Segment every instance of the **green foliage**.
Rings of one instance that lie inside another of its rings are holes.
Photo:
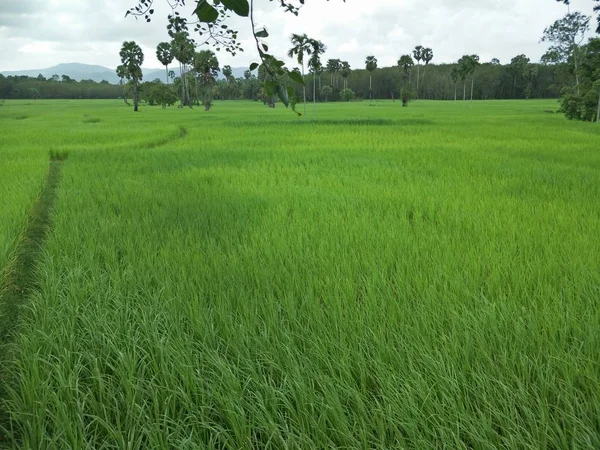
[[[176,92],[171,86],[160,83],[158,83],[151,87],[150,96],[151,102],[162,106],[163,109],[167,107],[176,104],[178,97]]]
[[[580,50],[580,77],[581,82],[578,86],[572,87],[564,87],[561,99],[561,110],[567,118],[572,120],[595,121],[600,121],[600,38],[593,38],[585,45]]]
[[[378,62],[376,58],[373,56],[367,56],[365,63],[366,69],[367,71],[372,72],[376,70],[378,66]]]
[[[330,99],[333,93],[333,88],[330,86],[329,86],[326,85],[321,88],[321,96],[327,101]]]
[[[166,42],[160,42],[157,47],[156,56],[160,63],[166,67],[171,64],[174,58],[172,51],[172,47],[170,43]]]
[[[402,72],[405,78],[408,79],[412,68],[414,66],[414,62],[410,55],[406,54],[408,55],[402,55],[398,61],[398,66]]]
[[[347,88],[345,89],[343,89],[340,93],[340,99],[343,101],[348,102],[354,99],[355,98],[355,94],[351,89]]]
[[[119,77],[129,80],[133,91],[134,111],[138,111],[139,97],[139,84],[142,79],[142,65],[144,60],[144,56],[141,48],[133,41],[127,41],[123,43],[120,53],[122,64],[118,66],[116,72]]]
[[[552,61],[566,63],[576,50],[577,46],[582,42],[589,27],[590,17],[577,12],[573,13],[569,13],[563,18],[554,22],[551,26],[546,28],[543,33],[542,42],[548,42],[551,44],[547,53],[544,58]]]
[[[400,92],[400,96],[402,103],[402,107],[407,107],[409,102],[415,98],[416,96],[416,92],[412,87],[410,84],[405,84],[401,87]]]

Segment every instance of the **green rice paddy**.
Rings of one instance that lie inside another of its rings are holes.
[[[35,267],[35,285],[3,338],[0,447],[34,449],[600,449],[600,126],[564,120],[554,101],[416,102],[405,108],[395,102],[317,104],[317,120],[303,119],[280,107],[273,110],[251,102],[220,102],[210,111],[143,107],[137,115],[118,101],[13,101],[0,106],[0,269],[7,279],[34,204],[47,178],[50,154],[66,155],[50,213],[51,225]]]

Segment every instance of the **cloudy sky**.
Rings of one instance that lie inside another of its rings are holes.
[[[495,57],[504,62],[523,52],[536,61],[544,52],[544,46],[538,42],[544,28],[566,13],[566,7],[551,0],[377,0],[333,0],[308,0],[298,17],[285,13],[273,1],[255,0],[257,22],[267,26],[271,36],[267,41],[274,55],[284,56],[289,46],[288,40],[291,33],[305,33],[324,42],[328,49],[325,57],[348,60],[353,67],[363,67],[366,55],[374,54],[382,67],[395,64],[399,56],[419,44],[433,48],[436,62],[452,62],[464,54],[479,54],[483,62]],[[136,4],[136,0],[0,0],[0,70],[18,70],[44,68],[60,63],[77,62],[102,65],[114,69],[119,63],[118,51],[123,40],[135,40],[141,45],[146,56],[145,67],[161,68],[154,54],[157,43],[166,40],[166,16],[170,10],[166,0],[155,0],[155,17],[151,23],[124,17],[125,10]],[[248,20],[236,19],[235,24],[247,51],[234,57],[224,52],[217,54],[222,65],[245,66],[256,59],[256,53],[251,45]],[[572,0],[572,9],[592,15],[593,0]]]

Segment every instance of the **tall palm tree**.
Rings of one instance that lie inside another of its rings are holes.
[[[133,41],[125,41],[122,46],[120,53],[122,64],[117,69],[117,74],[121,77],[127,78],[131,82],[133,93],[134,111],[138,111],[139,98],[139,94],[138,90],[139,84],[142,79],[142,71],[141,67],[144,60],[144,56],[141,48]]]
[[[344,80],[344,91],[348,88],[347,84],[347,80],[351,73],[351,68],[350,64],[346,61],[342,61],[344,62],[341,62],[341,68],[340,73],[342,77]]]
[[[400,68],[402,76],[402,88],[400,93],[403,107],[406,107],[412,96],[412,87],[410,86],[410,82],[412,67],[414,66],[414,62],[409,53],[405,55],[402,55],[398,61],[398,67]]]
[[[431,62],[434,56],[433,52],[431,48],[424,48],[422,52],[422,58],[424,62],[424,72],[422,80],[422,81],[424,85],[425,74],[427,65]]]
[[[156,54],[157,59],[161,62],[161,64],[165,66],[166,70],[166,83],[169,84],[169,74],[168,65],[171,64],[174,58],[171,49],[171,45],[167,42],[162,42],[158,44]]]
[[[290,40],[293,46],[288,52],[288,56],[292,58],[296,57],[297,61],[301,66],[302,70],[302,75],[303,81],[305,76],[304,63],[304,59],[305,55],[310,55],[311,51],[311,45],[310,40],[306,34],[298,35],[300,34],[292,34],[291,38]],[[306,117],[306,87],[303,85],[304,116]]]
[[[474,74],[476,69],[480,64],[479,59],[480,61],[480,57],[478,55],[472,54],[474,55],[470,55],[469,74],[473,75],[472,76],[471,91],[471,102],[473,101],[474,79]]]
[[[458,80],[462,78],[461,70],[459,66],[458,65],[454,65],[450,73],[450,77],[454,83],[454,101],[458,100],[457,99],[457,84]]]
[[[458,72],[463,83],[463,101],[467,100],[466,99],[466,80],[469,75],[474,75],[475,70],[477,66],[479,66],[479,55],[465,55],[459,59],[458,64]],[[473,100],[474,76],[472,77],[471,92],[471,101]]]
[[[179,62],[180,70],[180,76],[182,83],[182,106],[189,106],[191,109],[191,100],[189,90],[188,81],[186,75],[189,65],[193,64],[194,56],[194,45],[190,38],[188,33],[184,31],[173,34],[175,35],[171,44],[171,51],[175,59]]]
[[[417,99],[419,95],[419,90],[420,68],[420,62],[423,58],[423,53],[424,47],[420,45],[417,45],[413,51],[413,54],[414,58],[417,62],[418,69],[417,80],[417,87],[416,85],[417,93]]]
[[[377,59],[373,56],[367,56],[365,63],[366,65],[366,70],[369,71],[370,84],[369,85],[370,98],[371,102],[373,97],[372,92],[372,74],[377,68]]]
[[[194,69],[200,78],[200,82],[204,89],[203,100],[205,111],[211,110],[212,102],[212,86],[216,80],[219,69],[219,63],[215,53],[210,50],[202,50],[202,51],[195,53],[193,61]]]
[[[331,82],[330,84],[333,89],[333,76],[336,71],[336,60],[334,59],[329,59],[327,62],[325,70],[331,75]]]
[[[322,70],[322,66],[320,56],[326,52],[326,47],[321,41],[314,39],[309,39],[310,48],[310,52],[311,56],[308,62],[308,65],[312,72],[313,76],[313,120],[315,119],[316,109],[316,79],[318,75]]]
[[[228,82],[232,81],[231,79],[233,72],[233,71],[230,65],[225,65],[224,67],[223,65],[222,73],[225,77],[227,81]]]

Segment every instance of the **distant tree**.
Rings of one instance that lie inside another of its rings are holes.
[[[225,65],[224,67],[223,65],[222,73],[228,82],[230,82],[232,77],[233,71],[230,65]]]
[[[597,26],[596,33],[600,34],[600,0],[593,0],[598,3],[599,3],[597,6],[594,6],[593,10],[598,13],[597,22]],[[570,0],[555,0],[568,6],[570,5]],[[570,12],[570,7],[568,10],[569,14]]]
[[[523,76],[526,82],[526,86],[524,91],[525,99],[529,99],[532,97],[533,89],[533,82],[538,74],[538,66],[531,64],[527,64],[523,72]]]
[[[326,85],[321,88],[321,96],[326,100],[324,101],[328,101],[329,97],[332,95],[333,91],[332,87]]]
[[[458,100],[457,99],[457,84],[459,79],[463,79],[463,75],[462,73],[459,65],[454,65],[451,70],[450,74],[450,78],[451,78],[454,84],[454,101]],[[466,90],[465,92],[465,97],[466,95]]]
[[[434,55],[433,50],[430,48],[424,48],[422,52],[422,58],[424,62],[424,71],[422,81],[424,85],[424,83],[426,68],[433,59]]]
[[[173,57],[179,62],[181,85],[181,105],[191,107],[191,99],[189,85],[189,80],[186,76],[189,66],[193,64],[194,60],[194,44],[187,31],[179,31],[174,33],[173,34],[173,39],[171,43],[171,50]]]
[[[344,101],[349,102],[355,98],[355,94],[353,91],[353,90],[346,88],[347,89],[343,89],[340,93],[340,96],[343,102]]]
[[[600,38],[593,38],[580,48],[581,58],[580,72],[581,78],[581,84],[574,88],[564,88],[561,100],[561,110],[568,119],[600,122]]]
[[[132,88],[133,95],[134,111],[138,111],[139,99],[139,84],[142,79],[142,71],[141,67],[144,60],[144,56],[141,48],[133,41],[125,41],[121,49],[120,54],[122,64],[117,69],[117,74],[121,77],[129,80]]]
[[[513,97],[517,96],[516,92],[519,84],[519,79],[523,80],[524,78],[526,69],[530,62],[530,59],[526,55],[523,54],[513,57],[508,68],[513,80]]]
[[[150,95],[152,99],[153,103],[161,105],[164,110],[167,106],[171,106],[177,103],[178,97],[176,92],[173,87],[162,83],[155,83],[150,90]]]
[[[332,89],[334,86],[334,75],[336,75],[340,72],[341,68],[341,61],[338,59],[329,59],[327,62],[326,67],[326,71],[331,74],[331,83]]]
[[[41,73],[37,76],[37,80],[40,81],[46,81],[46,79]]]
[[[563,18],[554,22],[552,25],[544,30],[541,41],[551,43],[548,51],[543,58],[546,61],[552,61],[556,63],[567,63],[571,58],[573,63],[575,78],[575,86],[579,87],[579,59],[578,50],[579,46],[583,41],[585,34],[589,29],[589,23],[592,18],[575,11],[575,13],[569,13]]]
[[[410,55],[406,54],[401,56],[398,62],[398,66],[401,72],[402,83],[400,92],[402,101],[402,106],[404,107],[408,106],[408,102],[410,101],[414,94],[410,83],[411,73],[412,67],[414,66],[414,62]]]
[[[365,63],[366,67],[366,69],[369,73],[369,86],[370,100],[371,102],[373,98],[372,89],[372,76],[373,72],[377,69],[377,59],[373,56],[367,56]]]
[[[494,65],[500,65],[500,60],[498,58],[494,58],[491,60],[491,64]]]
[[[51,81],[56,82],[60,81],[60,78],[58,74],[53,74],[51,78],[50,79]]]
[[[463,100],[466,100],[466,80],[469,75],[473,75],[472,79],[471,88],[471,101],[473,100],[474,78],[474,73],[476,69],[479,64],[479,55],[465,55],[459,59],[458,64],[458,71],[460,78],[463,83]]]
[[[342,77],[344,81],[343,89],[347,89],[348,88],[347,83],[349,75],[350,77],[351,72],[351,68],[350,64],[346,61],[342,61],[341,64],[340,74]]]
[[[312,72],[313,76],[313,120],[315,119],[316,111],[316,81],[318,74],[322,71],[321,55],[325,53],[326,47],[321,41],[314,39],[309,39],[309,44],[310,58],[308,62],[308,65]]]
[[[290,40],[293,46],[288,52],[288,56],[292,58],[296,57],[297,62],[301,65],[302,72],[301,72],[303,81],[305,77],[304,63],[304,59],[305,55],[310,55],[311,51],[311,41],[306,34],[298,35],[300,34],[293,34]],[[306,118],[306,88],[304,85],[303,88],[304,115]]]
[[[119,85],[122,86],[123,99],[125,104],[129,106],[129,104],[127,98],[127,83],[124,81],[126,77],[125,72],[125,67],[121,65],[116,68],[116,73],[119,78]]]
[[[417,98],[418,96],[419,90],[420,68],[420,62],[423,58],[423,53],[424,47],[420,45],[417,45],[413,51],[413,54],[414,58],[417,62],[418,71],[417,78],[416,88],[417,92]]]
[[[216,80],[219,69],[219,63],[215,53],[210,50],[203,50],[196,53],[194,57],[194,69],[199,74],[203,91],[203,102],[205,111],[209,111],[212,106],[213,96],[213,92],[212,88]]]
[[[61,81],[65,83],[74,83],[75,81],[75,80],[68,76],[63,74],[61,77]]]
[[[38,99],[40,94],[38,89],[36,88],[31,87],[29,88],[28,89],[28,93],[30,98],[36,100],[34,99]]]
[[[166,42],[160,42],[157,47],[156,56],[159,61],[165,67],[166,73],[166,83],[169,84],[169,71],[168,67],[173,61],[174,57],[172,53],[172,48],[170,43]]]
[[[252,78],[252,74],[250,70],[245,70],[244,73],[244,77],[246,80],[250,80]]]
[[[111,84],[106,80],[104,79],[100,81],[100,84],[107,85]]]

